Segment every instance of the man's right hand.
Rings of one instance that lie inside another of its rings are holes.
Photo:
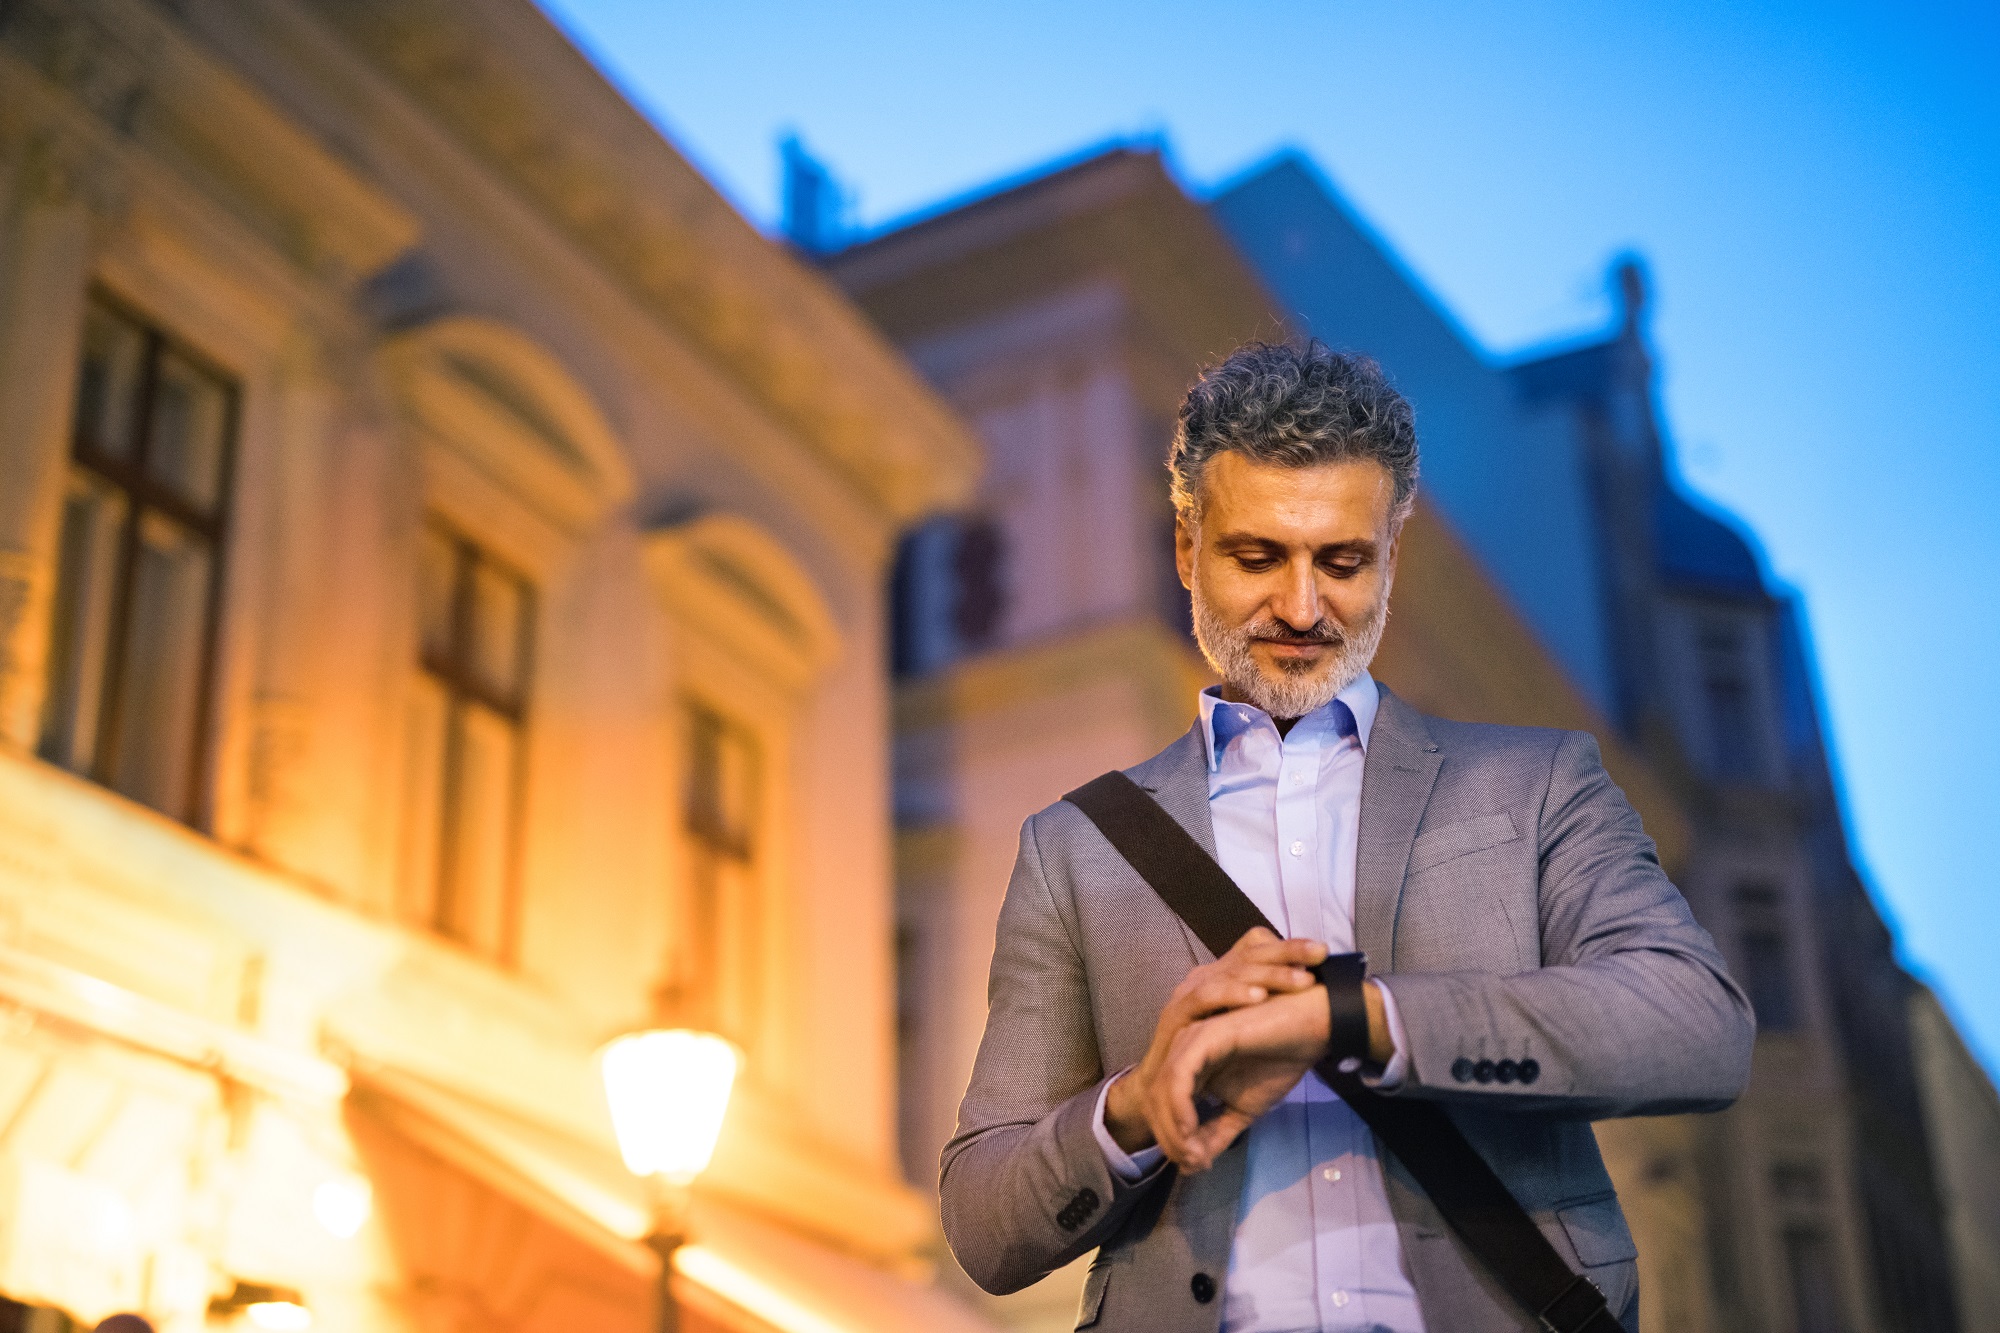
[[[1162,1011],[1146,1056],[1138,1066],[1112,1084],[1105,1102],[1105,1127],[1124,1153],[1136,1153],[1161,1140],[1155,1126],[1174,1137],[1175,1105],[1166,1088],[1163,1072],[1177,1036],[1190,1025],[1210,1016],[1262,1002],[1273,995],[1301,992],[1318,984],[1310,970],[1328,956],[1325,944],[1307,939],[1281,940],[1261,926],[1248,932],[1219,960],[1193,969],[1177,988]]]

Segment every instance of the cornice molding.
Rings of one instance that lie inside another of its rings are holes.
[[[964,500],[980,465],[982,451],[969,431],[831,282],[755,231],[527,0],[306,0],[317,12],[470,150],[648,307],[688,334],[762,406],[830,460],[899,521]]]
[[[839,655],[842,640],[836,621],[812,577],[775,535],[737,514],[709,513],[653,531],[645,537],[645,563],[662,603],[691,626],[729,648],[748,669],[761,672],[792,693],[804,691]]]
[[[410,214],[334,157],[243,79],[195,45],[163,9],[129,0],[15,0],[0,9],[0,62],[17,61],[81,112],[105,144],[129,145],[253,227],[307,273],[343,286],[373,272],[415,242],[418,224]],[[51,198],[82,187],[95,213],[119,210],[97,161],[106,155],[78,144],[66,148],[33,176],[32,185]]]
[[[494,321],[455,315],[406,331],[387,342],[382,353],[389,377],[409,412],[440,440],[445,441],[521,499],[571,533],[583,532],[632,495],[635,480],[619,443],[592,397],[555,357],[518,331]]]

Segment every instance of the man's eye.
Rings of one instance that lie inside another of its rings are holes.
[[[1247,572],[1264,572],[1274,567],[1277,562],[1269,558],[1254,556],[1237,556],[1237,564]]]
[[[1361,570],[1365,562],[1357,560],[1349,562],[1329,562],[1321,566],[1334,577],[1343,579],[1351,577]]]

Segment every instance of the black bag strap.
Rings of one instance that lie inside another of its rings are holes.
[[[1552,1333],[1623,1333],[1599,1289],[1583,1275],[1574,1271],[1437,1103],[1386,1098],[1328,1060],[1315,1070],[1403,1163],[1447,1222],[1496,1280]],[[1250,929],[1261,926],[1280,934],[1242,890],[1186,830],[1124,773],[1114,770],[1067,794],[1064,799],[1078,807],[1214,955],[1221,957]]]

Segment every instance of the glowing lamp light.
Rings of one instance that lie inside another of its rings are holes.
[[[296,1289],[259,1282],[248,1282],[238,1279],[228,1294],[211,1302],[210,1315],[226,1317],[239,1314],[254,1328],[272,1333],[303,1333],[313,1327],[313,1315]]]
[[[303,1305],[289,1301],[268,1301],[249,1304],[243,1313],[254,1327],[274,1333],[301,1333],[312,1328],[313,1318],[309,1309]]]
[[[315,1188],[312,1199],[312,1207],[315,1218],[328,1233],[338,1239],[350,1239],[356,1236],[372,1215],[372,1187],[367,1180],[356,1176],[343,1176],[326,1180]]]
[[[614,1039],[600,1054],[602,1077],[621,1154],[629,1170],[642,1177],[661,1177],[673,1185],[686,1186],[708,1166],[718,1139],[740,1061],[736,1048],[724,1038],[705,1032],[679,1029],[641,1032]]]

